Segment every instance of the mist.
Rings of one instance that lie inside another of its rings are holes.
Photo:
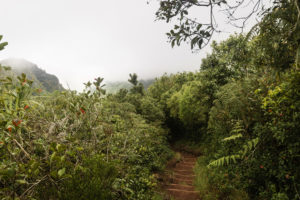
[[[2,10],[0,14],[1,34],[5,37],[2,39],[10,44],[0,54],[0,60],[13,57],[25,59],[37,65],[48,72],[57,76],[65,88],[83,90],[83,83],[100,76],[107,81],[127,81],[129,73],[137,73],[140,79],[149,79],[167,73],[174,73],[184,71],[193,71],[198,70],[202,59],[210,50],[209,45],[199,53],[192,53],[188,45],[184,45],[172,49],[165,34],[170,28],[172,24],[167,24],[155,21],[155,14],[158,4],[154,0],[149,4],[142,0],[118,1],[104,1],[92,0],[88,1],[78,0],[66,0],[62,1],[56,0],[49,1],[29,0],[25,1],[11,0],[2,2]],[[214,35],[214,39],[220,40],[227,37],[228,33]]]

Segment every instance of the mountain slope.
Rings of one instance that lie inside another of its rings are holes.
[[[128,90],[132,88],[132,84],[127,81],[117,81],[115,82],[108,82],[105,84],[105,88],[107,92],[107,93],[111,93],[113,94],[117,92],[121,89],[126,89]],[[150,85],[156,80],[154,79],[148,79],[146,80],[142,79],[138,81],[143,84],[144,88],[147,90]]]
[[[28,77],[29,79],[34,80],[35,84],[33,85],[40,87],[41,87],[47,91],[52,92],[56,90],[64,90],[63,86],[59,83],[59,80],[55,75],[49,74],[44,70],[41,69],[35,64],[23,59],[9,58],[11,59],[7,59],[0,61],[0,64],[4,66],[8,66],[12,68],[12,70],[13,74],[18,75],[25,73]]]

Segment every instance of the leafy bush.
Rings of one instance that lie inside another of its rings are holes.
[[[0,156],[1,160],[0,171],[1,199],[120,199],[149,199],[154,193],[156,186],[156,181],[153,175],[155,171],[162,169],[170,151],[166,142],[166,131],[157,123],[152,125],[146,121],[152,121],[154,117],[146,119],[141,115],[137,114],[135,106],[126,101],[122,102],[114,101],[111,97],[103,98],[104,91],[101,84],[103,79],[99,78],[92,83],[86,83],[86,89],[82,94],[71,91],[56,92],[52,94],[41,94],[31,89],[31,83],[24,74],[15,81],[8,77],[0,82],[0,103],[1,107],[0,114]],[[163,113],[150,101],[142,102],[143,109],[149,110],[148,106],[157,111]],[[145,112],[145,117],[150,116],[149,113]],[[160,119],[155,117],[156,122]]]

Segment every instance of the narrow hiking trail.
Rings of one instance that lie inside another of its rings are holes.
[[[169,183],[166,184],[165,189],[165,190],[171,200],[200,200],[199,193],[199,192],[195,190],[194,182],[195,176],[193,168],[194,168],[196,163],[197,157],[191,154],[185,153],[180,152],[181,156],[181,158],[180,162],[176,163],[173,167],[169,169],[171,172],[171,176],[169,180]]]

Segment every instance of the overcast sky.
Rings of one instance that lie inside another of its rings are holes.
[[[171,26],[163,22],[155,22],[155,12],[159,3],[153,1],[148,5],[145,0],[69,0],[0,0],[1,5],[0,20],[0,34],[4,36],[3,40],[9,43],[5,50],[0,52],[0,60],[8,58],[23,58],[32,62],[48,72],[57,76],[65,87],[69,85],[71,89],[83,89],[83,83],[100,76],[109,81],[128,80],[128,73],[137,73],[140,78],[146,79],[161,75],[165,72],[174,73],[181,71],[193,71],[198,70],[202,59],[209,51],[209,47],[196,54],[192,53],[188,45],[172,49],[165,34]],[[218,40],[227,38],[228,32],[214,36]]]

